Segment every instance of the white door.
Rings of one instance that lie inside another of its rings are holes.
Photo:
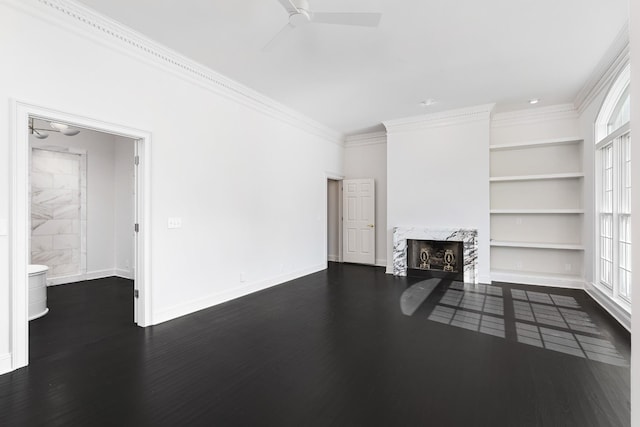
[[[343,184],[343,261],[347,262],[365,264],[375,264],[375,188],[373,179],[345,179]]]

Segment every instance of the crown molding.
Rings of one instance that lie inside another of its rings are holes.
[[[373,145],[386,144],[387,142],[387,133],[384,131],[380,131],[378,132],[374,132],[347,136],[345,140],[345,147],[347,148],[365,146]]]
[[[579,114],[582,114],[602,91],[608,88],[622,70],[630,61],[629,23],[627,21],[609,48],[576,96],[574,103]]]
[[[579,117],[577,110],[573,104],[560,104],[558,105],[506,112],[496,113],[492,116],[491,128],[515,126],[527,124],[531,124],[556,120],[575,119]]]
[[[434,113],[425,115],[415,116],[382,122],[387,130],[387,134],[402,132],[409,132],[437,127],[457,125],[467,123],[483,120],[489,120],[492,111],[495,105],[494,103]]]
[[[139,59],[198,85],[206,89],[305,131],[342,146],[344,145],[344,134],[336,131],[239,83],[220,74],[205,66],[182,55],[125,26],[73,0],[0,0],[1,3],[86,37]]]

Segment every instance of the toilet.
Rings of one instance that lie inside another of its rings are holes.
[[[28,300],[29,298],[28,317],[29,321],[42,317],[48,313],[47,302],[47,283],[46,279],[48,267],[44,265],[28,265],[29,283]]]

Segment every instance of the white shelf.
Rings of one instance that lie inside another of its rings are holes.
[[[557,173],[553,174],[543,174],[531,175],[511,176],[491,177],[489,182],[500,182],[523,181],[541,180],[564,179],[570,179],[583,178],[585,174],[581,173]]]
[[[577,244],[544,243],[538,242],[525,242],[503,241],[499,241],[491,240],[490,245],[493,247],[502,247],[525,248],[550,249],[563,250],[584,250],[584,246]]]
[[[581,209],[491,209],[489,214],[583,214],[585,210]]]
[[[507,282],[523,284],[557,287],[565,287],[583,289],[585,284],[585,280],[582,276],[543,273],[539,272],[529,272],[510,270],[491,270],[491,281]]]
[[[510,143],[509,144],[491,145],[489,147],[491,151],[507,150],[520,149],[532,148],[546,146],[552,146],[578,143],[583,141],[583,139],[578,137],[569,137],[565,138],[561,138],[545,140],[529,141]]]

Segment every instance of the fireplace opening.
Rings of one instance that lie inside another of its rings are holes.
[[[415,277],[436,278],[441,278],[464,282],[463,241],[447,241],[407,239],[407,275]]]

